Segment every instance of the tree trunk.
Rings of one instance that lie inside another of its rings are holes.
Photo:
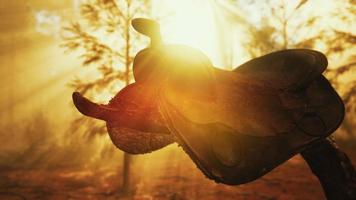
[[[131,155],[127,153],[124,153],[123,160],[123,176],[122,189],[124,193],[126,193],[130,192],[130,171]]]
[[[305,159],[313,173],[317,176],[323,188],[325,195],[328,200],[356,200],[356,175],[355,170],[347,155],[343,152],[339,150],[335,143],[332,139],[328,138],[320,141],[316,143],[301,153],[304,159]]]
[[[130,62],[131,64],[130,57],[130,51],[131,47],[130,38],[130,32],[129,30],[131,21],[130,18],[130,11],[131,3],[130,1],[126,1],[126,15],[127,17],[125,23],[125,74],[125,84],[126,86],[130,84]],[[125,152],[124,151],[123,162],[123,174],[122,191],[127,194],[131,192],[130,181],[130,173],[131,159],[131,155]]]

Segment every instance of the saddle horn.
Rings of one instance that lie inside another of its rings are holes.
[[[155,21],[150,19],[142,18],[136,18],[131,21],[132,25],[136,31],[150,38],[151,42],[151,47],[156,47],[163,43],[162,42],[160,30],[160,25]]]

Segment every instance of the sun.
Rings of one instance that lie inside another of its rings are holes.
[[[163,0],[153,2],[153,14],[163,15],[163,16],[160,22],[161,26],[161,31],[163,36],[163,40],[168,43],[174,43],[188,45],[204,52],[214,63],[218,63],[221,56],[218,51],[219,47],[219,36],[216,17],[214,11],[214,2],[210,0],[199,0],[195,1],[187,0]]]
[[[241,19],[241,15],[242,11],[232,3],[212,0],[154,0],[152,5],[152,14],[158,18],[161,25],[161,31],[165,42],[183,44],[193,47],[202,51],[210,58],[213,64],[217,67],[231,70],[249,59],[249,57],[245,50],[243,41],[247,38],[241,27],[242,23],[235,19]]]

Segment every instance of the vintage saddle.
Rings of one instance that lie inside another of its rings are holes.
[[[131,24],[139,32],[151,38],[151,45],[137,54],[134,60],[133,71],[135,82],[125,87],[106,106],[93,103],[78,93],[73,93],[74,104],[82,114],[106,121],[108,132],[114,144],[119,148],[129,153],[147,153],[161,148],[173,142],[178,143],[207,177],[216,181],[232,185],[245,183],[257,179],[319,140],[326,138],[338,128],[344,116],[343,102],[322,73],[327,68],[327,59],[322,53],[307,49],[293,49],[274,52],[249,61],[232,71],[227,71],[215,68],[207,57],[200,51],[187,46],[164,44],[161,39],[159,26],[156,22],[146,19],[134,19]]]

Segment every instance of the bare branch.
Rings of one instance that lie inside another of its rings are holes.
[[[307,3],[309,1],[307,0],[301,0],[297,6],[296,6],[295,10],[297,10]]]

